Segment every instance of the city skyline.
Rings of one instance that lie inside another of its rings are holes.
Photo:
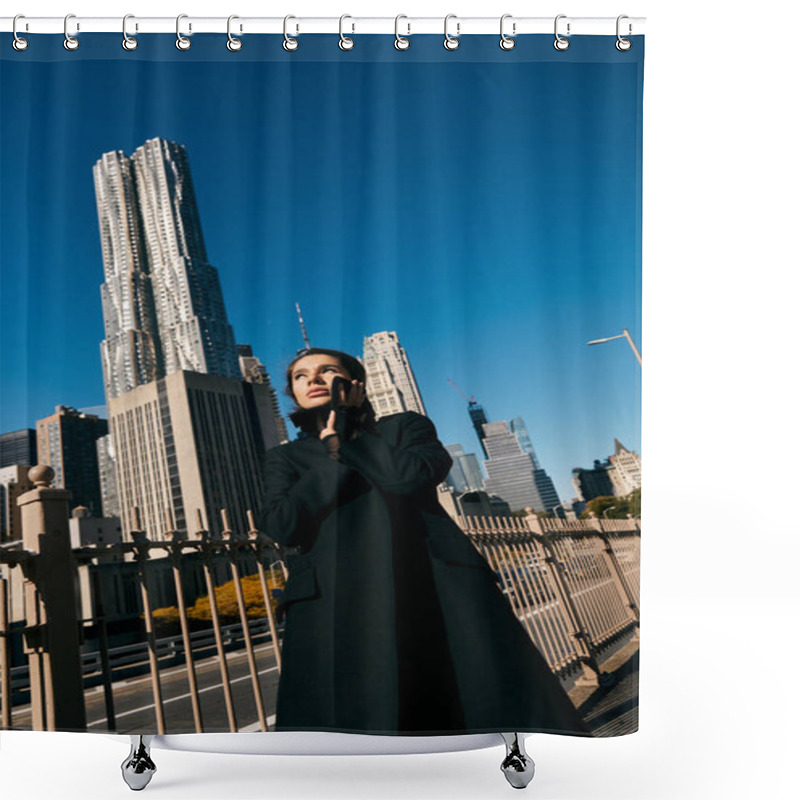
[[[284,414],[283,371],[302,343],[293,303],[301,304],[312,344],[360,354],[363,337],[384,330],[398,331],[441,441],[480,453],[465,401],[447,381],[451,379],[485,408],[490,422],[524,417],[537,453],[563,498],[571,496],[571,469],[606,456],[615,437],[640,453],[639,367],[623,341],[587,348],[586,341],[628,329],[640,343],[638,189],[635,166],[623,155],[638,146],[638,118],[624,85],[636,79],[636,70],[615,69],[619,93],[588,71],[574,87],[563,68],[549,90],[522,105],[525,88],[549,64],[521,64],[517,76],[505,70],[491,99],[466,97],[464,76],[426,87],[423,71],[411,65],[398,87],[391,64],[369,64],[370,81],[350,84],[343,73],[336,80],[373,114],[342,115],[326,101],[333,87],[312,62],[292,64],[294,80],[303,85],[302,99],[292,103],[278,89],[284,64],[249,64],[250,83],[239,74],[234,92],[217,64],[191,63],[195,80],[170,101],[175,113],[165,118],[163,102],[137,95],[131,64],[120,61],[99,72],[90,62],[75,64],[86,89],[72,115],[57,118],[65,133],[58,141],[44,135],[50,113],[37,106],[26,125],[3,125],[2,147],[20,159],[5,159],[0,176],[4,229],[28,231],[31,236],[4,236],[0,245],[3,404],[0,431],[31,427],[57,404],[96,408],[104,397],[99,345],[104,336],[99,287],[104,277],[90,166],[106,151],[130,152],[155,135],[183,143],[189,155],[209,261],[217,267],[236,341],[249,343],[274,380]],[[402,164],[362,151],[366,124],[382,128],[397,152],[410,154]],[[3,84],[9,103],[46,80],[47,64],[29,64],[27,84],[14,82],[15,65],[9,62]],[[429,115],[441,94],[461,110],[451,118]],[[517,110],[500,126],[484,126],[496,105]],[[135,125],[131,125],[126,87],[140,98]],[[103,129],[94,126],[96,96],[104,96]],[[597,133],[596,146],[585,151],[576,142]],[[548,111],[554,104],[563,110],[556,125]],[[208,87],[214,87],[222,105],[208,101]],[[156,65],[141,63],[135,69],[151,72]],[[470,64],[452,64],[453,71],[470,70]],[[483,64],[483,74],[492,77],[494,66]],[[262,141],[250,129],[266,131]]]

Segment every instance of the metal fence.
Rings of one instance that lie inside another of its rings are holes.
[[[46,474],[21,500],[23,541],[0,547],[0,622],[0,728],[12,727],[12,708],[24,709],[33,730],[81,730],[87,728],[85,695],[91,687],[101,687],[105,715],[100,729],[123,732],[114,704],[122,680],[142,674],[149,683],[157,733],[168,732],[161,673],[177,667],[188,683],[194,732],[205,730],[196,663],[216,663],[224,704],[225,725],[231,732],[239,730],[229,665],[229,658],[244,655],[248,671],[235,680],[249,682],[248,712],[255,708],[256,722],[246,728],[270,729],[258,660],[267,657],[281,671],[281,632],[274,606],[287,576],[283,550],[256,528],[250,511],[247,532],[232,531],[225,511],[221,510],[223,533],[212,536],[198,514],[199,536],[188,540],[172,530],[163,540],[151,541],[141,529],[132,532],[132,541],[71,548],[68,524],[68,491],[49,488]],[[621,637],[638,634],[640,526],[637,520],[543,520],[532,514],[525,517],[458,517],[457,523],[498,574],[502,590],[515,613],[553,671],[562,678],[576,674],[580,683],[598,685],[600,653]],[[209,621],[199,629],[191,619],[186,597],[207,597]],[[227,623],[219,607],[219,591],[225,584],[234,586],[236,620]],[[174,607],[172,617],[179,631],[162,631],[156,607],[167,597]],[[261,588],[254,619],[252,592],[246,599],[243,584]],[[12,582],[23,601],[11,609]],[[136,586],[136,595],[125,594],[125,583]]]

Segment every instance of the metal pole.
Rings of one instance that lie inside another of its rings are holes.
[[[181,540],[178,533],[174,528],[174,524],[171,510],[168,506],[166,510],[168,523],[170,529],[167,533],[172,539],[170,554],[181,628],[193,714],[197,734],[203,732],[203,725],[196,674],[185,603],[180,563],[182,556]]]
[[[211,571],[211,563],[214,553],[214,542],[210,532],[205,529],[201,509],[196,510],[199,528],[198,533],[203,541],[202,549],[204,565],[204,573],[215,639],[219,658],[220,672],[230,731],[237,732],[237,727],[225,650],[222,636],[213,578]]]
[[[231,566],[233,581],[242,627],[256,708],[259,723],[263,732],[267,732],[267,725],[257,666],[250,631],[246,605],[241,584],[241,576],[237,561],[238,551],[242,543],[234,539],[226,509],[221,509],[223,525],[223,535],[228,541],[228,550]]]
[[[7,598],[7,579],[0,579],[0,700],[3,704],[0,708],[0,726],[4,729],[9,729],[11,725],[11,706],[12,702],[11,693],[10,668],[9,625]]]
[[[623,334],[627,339],[641,367],[642,364],[642,359],[641,355],[632,338],[627,328],[623,328]]]
[[[98,627],[98,645],[100,653],[107,726],[108,731],[116,732],[116,726],[111,668],[108,652],[109,651],[106,620],[99,571],[92,572],[93,592],[95,599],[95,617]]]
[[[135,546],[135,555],[138,563],[140,578],[140,584],[145,622],[152,687],[158,734],[162,735],[166,733],[165,721],[157,654],[157,647],[155,638],[146,563],[148,556],[148,549],[149,541],[145,533],[140,530],[139,507],[133,507],[134,529],[131,533]]]

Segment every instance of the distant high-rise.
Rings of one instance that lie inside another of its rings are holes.
[[[593,469],[577,468],[572,469],[572,482],[579,499],[586,502],[597,497],[606,496],[615,496],[615,491],[609,473],[610,464],[607,459],[605,463],[595,459]]]
[[[266,368],[258,358],[254,356],[250,345],[237,345],[241,373],[245,381],[254,384],[264,384],[267,388],[269,410],[276,426],[280,443],[289,442],[285,421],[281,414],[277,394]]]
[[[531,507],[536,511],[548,511],[560,502],[550,479],[544,470],[537,468],[531,453],[524,451],[516,436],[505,421],[484,423],[484,443],[488,456],[485,466],[488,476],[485,484],[487,492],[498,495],[509,504],[512,512]]]
[[[477,491],[483,489],[483,477],[478,460],[474,454],[465,454],[461,444],[445,445],[445,449],[449,452],[453,460],[450,472],[446,481],[459,493],[470,491]]]
[[[484,441],[486,434],[483,426],[488,422],[488,418],[483,407],[472,398],[468,404],[468,412],[482,448],[485,458],[489,457]]]
[[[593,469],[576,468],[572,470],[572,482],[581,500],[586,501],[602,496],[626,496],[636,489],[641,487],[641,459],[638,453],[630,451],[615,438],[615,453],[603,461],[595,459]]]
[[[115,471],[116,458],[113,438],[110,434],[99,438],[96,443],[102,506],[102,517],[121,517]]]
[[[37,461],[37,454],[36,431],[32,429],[24,429],[0,434],[0,468],[18,465],[28,467],[35,466]]]
[[[539,465],[527,427],[522,417],[519,416],[509,421],[510,430],[515,434],[520,445],[523,451],[530,454],[536,468],[539,469]]]
[[[181,369],[239,379],[240,375],[232,327],[228,323],[217,271],[207,259],[187,156],[184,146],[157,137],[146,142],[129,157],[119,151],[105,153],[94,167],[94,175],[105,277],[101,290],[106,337],[101,348],[107,400]]]
[[[636,489],[641,487],[641,458],[638,453],[630,451],[615,438],[614,443],[614,454],[608,458],[612,468],[609,472],[610,477],[615,487],[615,493],[621,496],[627,495]]]
[[[78,411],[70,406],[57,405],[54,414],[37,421],[38,463],[51,466],[56,473],[52,488],[65,488],[72,492],[71,506],[85,505],[94,516],[101,516],[102,505],[96,441],[108,433],[108,421],[93,415]]]
[[[364,338],[364,364],[366,372],[366,391],[377,417],[408,411],[414,411],[426,416],[426,413],[415,377],[405,350],[400,344],[397,333],[385,331]]]
[[[27,477],[29,466],[12,465],[10,466],[0,467],[0,542],[18,540],[22,538],[21,523],[21,511],[16,501],[19,496],[33,489],[34,485]]]

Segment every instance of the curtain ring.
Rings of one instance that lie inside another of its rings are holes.
[[[241,50],[243,44],[241,39],[232,36],[231,31],[231,20],[240,18],[236,15],[232,15],[228,17],[227,26],[227,33],[228,39],[226,46],[229,51],[234,52]]]
[[[297,49],[299,45],[298,39],[289,37],[287,30],[287,24],[289,19],[295,19],[295,17],[291,15],[287,15],[284,19],[284,23],[283,30],[284,40],[282,44],[283,48],[287,51],[293,51]]]
[[[500,48],[506,51],[514,49],[516,42],[514,38],[512,38],[516,33],[516,24],[512,22],[512,37],[506,36],[504,32],[504,23],[507,18],[512,18],[512,14],[505,14],[501,17],[500,24],[500,40],[499,44]]]
[[[123,33],[122,47],[127,51],[131,51],[136,49],[138,45],[138,41],[134,38],[128,36],[126,27],[128,19],[135,18],[131,13],[124,16],[122,24],[122,35]]]
[[[402,18],[407,19],[406,15],[400,14],[395,19],[395,40],[394,45],[397,50],[402,51],[407,50],[410,46],[410,42],[409,38],[399,36],[399,20]],[[407,36],[410,36],[410,25],[408,22],[407,25],[408,31]]]
[[[13,48],[18,51],[24,51],[28,46],[29,42],[24,38],[19,36],[17,32],[17,20],[26,18],[23,14],[14,15],[12,26],[13,39],[12,44]]]
[[[616,47],[619,51],[624,52],[630,50],[632,46],[630,39],[625,38],[620,35],[620,23],[622,19],[628,19],[628,15],[621,15],[617,18],[616,25],[616,30],[617,40],[615,44]],[[632,28],[629,22],[629,36],[631,32]]]
[[[70,51],[76,50],[79,46],[79,42],[77,38],[70,36],[68,32],[68,22],[70,18],[75,18],[76,14],[66,14],[64,21],[64,40],[63,44],[64,48]],[[79,25],[77,29],[79,31]]]
[[[459,35],[460,23],[457,23],[455,38],[448,33],[448,23],[451,18],[457,18],[457,14],[449,14],[445,17],[444,24],[444,32],[445,38],[443,44],[446,49],[452,51],[458,49],[460,43],[457,37]]]
[[[340,17],[339,24],[339,48],[345,51],[352,50],[355,44],[353,39],[349,37],[345,37],[343,33],[343,23],[346,18],[352,19],[351,15],[345,14]],[[354,23],[350,23],[354,32],[355,28]]]
[[[188,18],[188,14],[179,14],[176,20],[176,48],[182,51],[188,50],[191,46],[191,40],[188,38],[181,35],[180,28],[180,21],[184,18]]]
[[[558,30],[559,19],[566,19],[568,15],[560,14],[555,17],[554,30],[555,35],[554,48],[560,51],[564,51],[568,49],[570,45],[569,40],[559,35]],[[567,26],[567,34],[569,37],[570,31],[570,24],[568,21]]]

